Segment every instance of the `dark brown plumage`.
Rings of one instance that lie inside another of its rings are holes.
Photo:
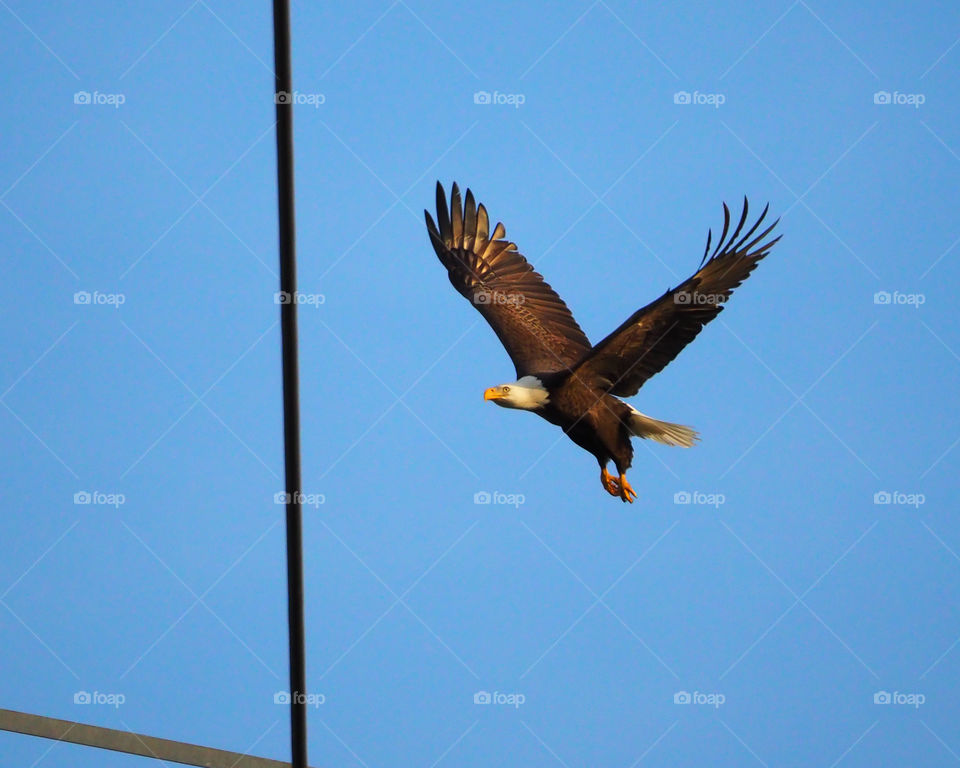
[[[482,204],[476,205],[471,190],[467,190],[465,202],[462,206],[459,188],[454,183],[451,198],[452,219],[448,211],[443,188],[438,181],[436,199],[439,228],[425,210],[431,241],[456,290],[472,302],[492,327],[514,362],[518,378],[530,373],[560,370],[577,363],[592,346],[562,300],[517,250],[516,245],[504,239],[505,229],[499,222],[490,236],[487,212]]]
[[[724,203],[724,227],[714,252],[710,254],[712,231],[708,233],[707,245],[699,270],[676,288],[666,292],[658,299],[637,311],[619,327],[595,346],[573,369],[576,375],[596,382],[612,394],[627,397],[635,395],[644,382],[663,369],[698,335],[703,326],[719,314],[735,288],[741,284],[780,238],[761,243],[776,225],[777,221],[750,240],[766,216],[769,206],[765,207],[759,218],[745,234],[740,235],[748,214],[748,204],[745,197],[740,222],[728,239],[730,212]]]
[[[779,238],[765,240],[778,222],[757,233],[768,212],[766,207],[752,227],[743,232],[749,210],[746,198],[738,224],[730,233],[730,211],[724,203],[724,228],[711,254],[712,230],[697,273],[638,311],[595,346],[591,345],[566,305],[505,236],[504,226],[498,222],[491,235],[486,208],[477,205],[469,189],[462,203],[458,186],[453,184],[449,211],[442,186],[437,182],[437,222],[425,211],[430,240],[454,287],[474,304],[496,333],[515,365],[518,382],[488,389],[484,396],[500,405],[533,411],[560,427],[576,443],[597,457],[605,490],[629,502],[636,495],[624,476],[633,456],[630,437],[639,436],[672,445],[691,446],[697,435],[691,428],[651,419],[617,398],[633,396],[648,379],[663,369],[723,308],[735,288],[744,281]],[[609,460],[614,462],[620,475],[614,479],[605,469]]]

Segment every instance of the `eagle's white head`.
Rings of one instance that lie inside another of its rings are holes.
[[[542,381],[535,376],[527,375],[512,383],[495,386],[487,389],[484,394],[484,400],[490,400],[503,407],[527,410],[535,410],[549,403],[549,392],[543,385]]]

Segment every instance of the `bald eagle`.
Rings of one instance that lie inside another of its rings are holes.
[[[455,289],[470,301],[492,327],[514,364],[518,380],[485,389],[484,398],[504,407],[531,411],[560,427],[573,442],[595,456],[601,468],[601,484],[609,494],[631,504],[637,495],[625,475],[632,461],[631,437],[647,438],[666,445],[690,447],[700,438],[692,428],[651,418],[618,398],[634,396],[647,380],[662,370],[723,308],[728,298],[780,238],[766,239],[780,219],[755,236],[769,209],[769,204],[751,228],[743,232],[748,213],[746,197],[738,224],[730,234],[730,212],[725,203],[723,231],[711,254],[711,230],[700,267],[693,276],[638,311],[593,347],[564,302],[505,237],[505,228],[500,222],[490,231],[488,213],[468,189],[463,203],[457,184],[453,185],[449,210],[442,185],[438,181],[436,191],[437,222],[424,210],[431,242]],[[617,469],[617,478],[606,469],[611,460]]]

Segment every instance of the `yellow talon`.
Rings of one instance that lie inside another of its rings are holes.
[[[615,481],[619,486],[620,491],[619,496],[625,502],[632,503],[637,496],[637,494],[627,481],[625,474],[620,473],[618,481]]]
[[[620,487],[616,479],[612,477],[604,466],[601,470],[601,482],[605,490],[611,495],[617,497],[621,495]]]

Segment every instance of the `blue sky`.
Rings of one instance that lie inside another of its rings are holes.
[[[751,9],[740,3],[443,3],[390,1],[294,6],[299,272],[302,394],[305,530],[311,764],[349,766],[951,765],[959,761],[960,528],[957,524],[960,356],[955,307],[960,233],[959,8],[888,2],[834,6],[800,0]],[[6,340],[0,359],[0,461],[5,512],[0,537],[0,706],[287,760],[287,710],[273,701],[286,684],[282,463],[270,9],[266,3],[45,4],[0,2],[5,108],[0,116],[0,316]],[[697,427],[703,442],[691,451],[638,443],[630,477],[640,499],[629,507],[602,492],[593,459],[536,417],[482,403],[485,387],[513,379],[513,366],[478,314],[451,288],[427,241],[422,218],[438,179],[468,185],[563,297],[594,341],[697,267],[708,228],[722,225],[721,203],[770,203],[784,237],[719,318],[633,401],[645,413]],[[148,760],[0,733],[0,766],[129,766]],[[504,503],[474,504],[483,491]]]

